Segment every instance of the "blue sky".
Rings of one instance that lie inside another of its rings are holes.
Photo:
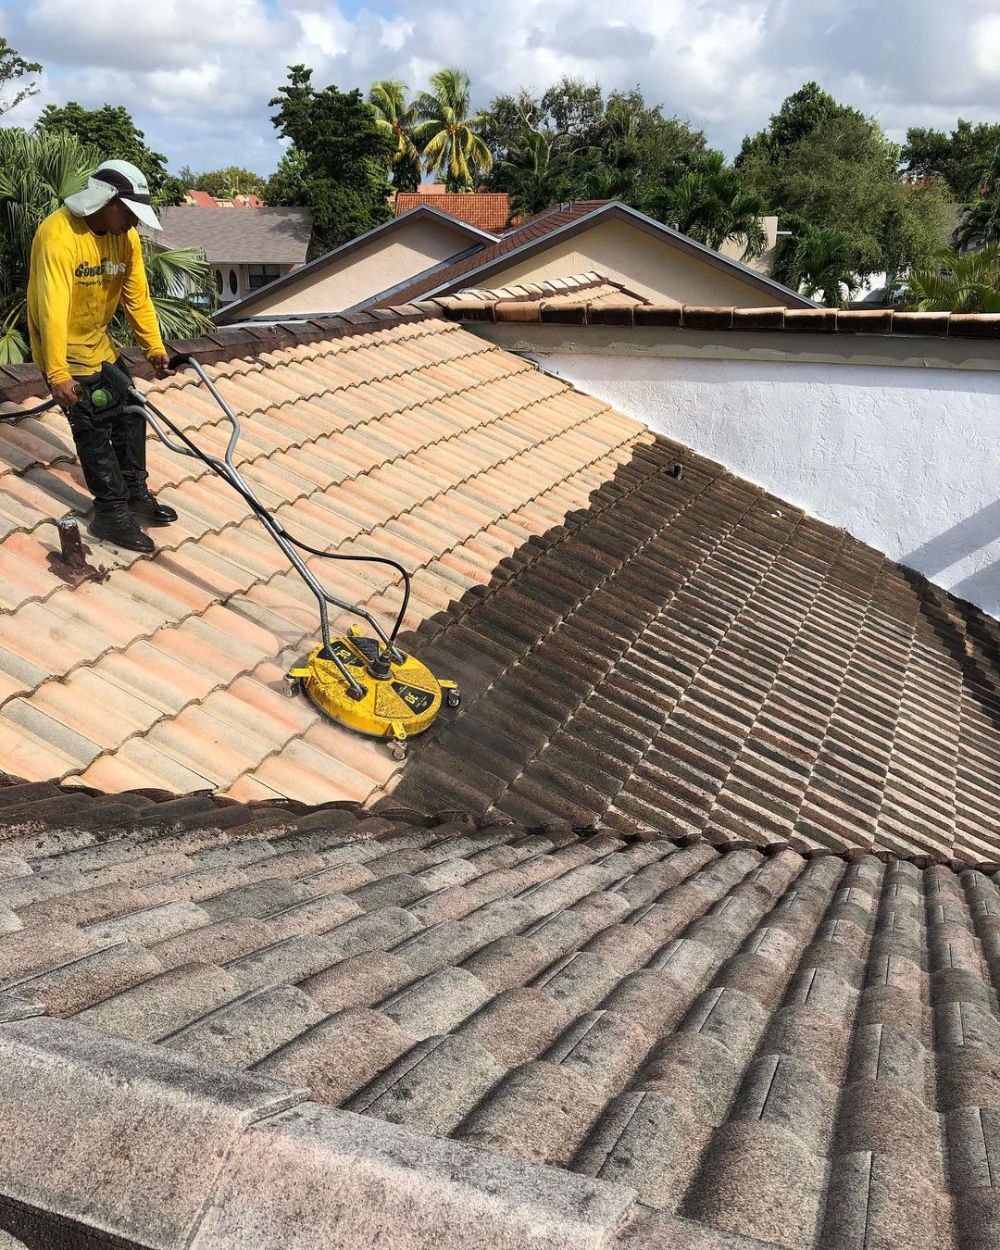
[[[711,143],[733,154],[746,131],[760,127],[788,93],[813,77],[842,99],[876,115],[894,138],[901,139],[908,125],[951,126],[959,114],[977,120],[1000,120],[1000,0],[759,0],[570,0],[466,0],[461,7],[439,0],[165,0],[153,4],[115,0],[0,0],[0,32],[25,56],[45,65],[38,95],[5,120],[29,125],[45,103],[76,99],[85,105],[124,104],[174,170],[187,163],[199,170],[237,162],[268,173],[281,155],[266,105],[294,61],[310,64],[317,83],[367,87],[373,77],[398,77],[420,90],[434,67],[456,64],[471,72],[475,100],[484,105],[497,92],[525,86],[539,91],[566,72],[616,88],[640,84],[649,100],[705,129]]]

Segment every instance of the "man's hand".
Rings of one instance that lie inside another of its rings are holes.
[[[165,355],[158,355],[150,358],[149,362],[153,370],[156,379],[161,380],[174,375],[176,372],[169,367],[168,357]]]
[[[79,384],[72,378],[65,381],[51,384],[50,389],[53,397],[59,406],[65,410],[71,408],[83,398],[83,391]]]

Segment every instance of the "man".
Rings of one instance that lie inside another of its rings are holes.
[[[138,168],[124,161],[107,161],[93,175],[86,186],[40,223],[33,242],[28,289],[28,324],[33,358],[46,378],[54,399],[66,411],[86,483],[95,500],[91,534],[126,549],[149,553],[156,547],[136,521],[162,526],[178,519],[174,510],[157,502],[147,487],[145,418],[125,410],[131,379],[109,336],[108,327],[121,303],[157,379],[171,374],[150,296],[137,230],[139,220],[152,229],[162,229],[153,211],[146,179]]]

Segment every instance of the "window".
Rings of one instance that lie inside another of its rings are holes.
[[[249,264],[247,268],[248,272],[248,284],[251,291],[259,290],[280,276],[281,272],[280,266],[271,264]]]
[[[229,287],[232,294],[236,296],[238,289],[238,281],[235,269],[230,269],[229,274]]]
[[[214,272],[214,276],[217,293],[221,295],[223,288],[223,278],[220,270],[216,269]]]

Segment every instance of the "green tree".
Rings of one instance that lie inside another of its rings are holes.
[[[0,362],[20,362],[27,358],[26,292],[32,242],[37,226],[68,196],[81,189],[101,158],[100,152],[81,143],[74,135],[59,131],[34,134],[18,129],[0,129]],[[213,289],[210,268],[202,258],[182,251],[160,250],[144,242],[148,260],[148,276],[162,330],[169,337],[191,338],[212,328],[210,323],[194,302],[176,292]]]
[[[771,213],[778,213],[783,229],[798,221],[791,241],[782,250],[787,254],[800,242],[803,228],[836,230],[847,237],[857,280],[879,272],[899,272],[927,252],[927,222],[937,220],[928,201],[901,191],[898,170],[901,150],[887,139],[878,124],[855,109],[840,104],[811,82],[787,99],[766,130],[746,140],[735,165]],[[944,234],[932,241],[935,248],[945,243]],[[940,189],[927,198],[941,202]]]
[[[845,293],[848,297],[858,286],[853,240],[847,232],[833,227],[806,227],[797,238],[787,271],[788,283],[810,298],[819,297],[827,307],[837,307],[843,305]]]
[[[944,250],[938,254],[935,266],[911,272],[908,282],[907,306],[917,311],[950,311],[966,313],[1000,313],[1000,245],[990,244],[975,252]]]
[[[1000,143],[1000,123],[974,123],[960,118],[950,134],[930,128],[910,128],[901,154],[905,171],[915,179],[943,178],[960,203],[967,203],[977,198],[985,174]]]
[[[391,218],[386,172],[391,163],[394,147],[392,140],[378,130],[375,112],[357,89],[344,93],[332,85],[317,91],[311,83],[312,71],[302,65],[290,66],[288,82],[269,103],[278,110],[271,120],[281,135],[292,142],[298,169],[286,163],[283,177],[300,170],[302,177],[293,179],[299,200],[312,210],[314,227],[312,253],[316,254],[341,244]],[[271,193],[280,189],[277,183],[268,185],[271,203],[285,202]]]
[[[255,195],[264,199],[267,179],[246,168],[233,165],[227,167],[195,174],[189,168],[181,169],[178,179],[182,181],[186,189],[193,189],[203,191],[219,199],[232,199],[239,195]]]
[[[0,117],[37,92],[37,85],[30,76],[42,72],[42,64],[27,61],[16,52],[4,38],[0,36]]]
[[[83,144],[95,148],[102,160],[115,159],[127,161],[137,166],[147,177],[154,204],[159,206],[182,203],[184,187],[167,172],[165,156],[150,149],[146,143],[144,133],[136,127],[130,114],[124,106],[104,105],[101,109],[87,110],[74,100],[62,106],[48,105],[42,112],[36,125],[40,133],[71,133]]]
[[[372,82],[369,93],[369,102],[375,112],[378,131],[392,140],[394,147],[391,170],[393,183],[397,190],[414,191],[420,186],[421,158],[413,136],[418,114],[416,104],[406,100],[407,85],[397,80],[385,79]]]
[[[925,268],[948,241],[954,226],[956,207],[949,189],[942,179],[935,178],[917,183],[902,181],[896,182],[886,200],[881,228],[882,257],[886,276],[886,291],[888,296],[895,290],[902,275],[915,268]]]
[[[485,118],[479,114],[471,114],[470,78],[464,71],[446,68],[434,72],[430,79],[433,91],[420,93],[416,101],[419,120],[412,133],[414,143],[418,145],[430,172],[445,175],[447,189],[452,192],[472,190],[475,177],[481,173],[488,173],[493,163],[492,153],[478,132]]]
[[[640,90],[612,92],[605,101],[600,85],[565,77],[536,98],[524,90],[516,96],[496,96],[485,116],[482,133],[495,159],[488,183],[490,189],[521,194],[523,182],[536,183],[535,148],[524,140],[529,131],[542,136],[541,150],[546,153],[545,182],[551,186],[550,204],[558,199],[617,199],[641,209],[661,190],[675,184],[706,151],[705,135],[676,118],[663,116],[660,106],[648,106]]]
[[[678,182],[651,195],[647,205],[652,215],[712,248],[719,249],[728,238],[743,243],[743,259],[751,259],[760,255],[766,248],[766,235],[762,220],[766,210],[761,198],[746,187],[739,173],[727,165],[722,152],[712,151],[705,155]]]
[[[963,249],[973,248],[1000,243],[1000,145],[994,149],[981,173],[976,194],[963,210],[960,223],[955,235],[956,244]]]
[[[565,166],[560,160],[555,137],[549,132],[524,129],[520,135],[511,141],[504,159],[504,188],[509,194],[511,218],[527,216],[543,211],[551,205],[563,199],[567,186]]]
[[[308,205],[307,173],[307,161],[304,153],[292,146],[283,154],[275,171],[267,180],[263,197],[269,205],[282,206],[303,207]]]

